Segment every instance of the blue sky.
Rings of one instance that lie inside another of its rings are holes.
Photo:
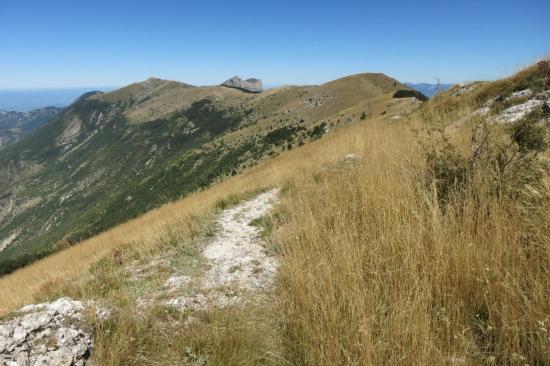
[[[0,89],[52,88],[106,85],[120,86],[152,76],[183,81],[197,85],[216,84],[234,75],[262,78],[266,84],[313,84],[360,72],[383,72],[402,81],[431,82],[438,76],[443,83],[502,77],[541,57],[550,55],[550,0],[408,1],[393,0],[373,1],[282,1],[256,0],[252,1],[100,0],[35,0],[1,0],[0,5]]]

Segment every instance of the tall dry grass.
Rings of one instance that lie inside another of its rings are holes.
[[[280,285],[278,289],[281,305],[284,354],[292,365],[543,365],[550,363],[550,303],[548,299],[550,287],[550,205],[547,199],[540,200],[537,205],[526,206],[514,199],[496,195],[488,189],[491,176],[482,171],[478,182],[460,193],[460,198],[442,207],[435,188],[424,183],[422,154],[411,135],[401,128],[376,126],[365,130],[360,136],[362,161],[356,165],[340,165],[319,173],[305,173],[297,176],[287,194],[282,208],[283,226],[275,235],[281,251]]]
[[[273,159],[251,169],[246,172],[191,195],[179,201],[165,205],[146,214],[62,251],[58,252],[6,276],[0,277],[0,316],[25,304],[33,302],[36,294],[44,292],[43,288],[86,275],[91,265],[103,258],[111,256],[114,249],[129,245],[139,255],[145,255],[160,248],[159,244],[168,233],[176,230],[181,238],[191,240],[200,228],[200,223],[212,216],[217,201],[235,195],[240,195],[281,184],[307,167],[319,167],[327,161],[333,160],[352,152],[348,141],[357,140],[353,129],[337,131],[321,140],[304,146],[299,149],[288,151]]]
[[[121,243],[130,243],[139,255],[146,256],[160,249],[163,236],[177,228],[181,240],[192,240],[204,221],[211,219],[214,205],[219,199],[277,185],[285,187],[271,239],[277,244],[280,267],[277,287],[271,300],[250,309],[204,312],[199,322],[189,328],[182,326],[188,315],[163,311],[137,316],[128,303],[107,323],[99,323],[95,359],[105,365],[129,364],[156,365],[181,363],[182,358],[193,365],[185,347],[200,355],[208,355],[211,364],[230,365],[543,365],[550,364],[550,275],[550,204],[547,198],[526,202],[491,191],[493,174],[480,168],[474,181],[442,202],[437,187],[426,170],[425,152],[412,129],[436,124],[446,128],[459,153],[470,154],[471,125],[468,119],[453,125],[439,122],[461,118],[476,107],[474,97],[461,100],[443,99],[430,103],[406,122],[388,124],[373,120],[340,130],[320,140],[286,153],[241,175],[146,215],[0,279],[1,292],[12,295],[0,297],[0,309],[6,311],[33,300],[39,289],[64,279],[87,275],[89,266]],[[347,153],[355,153],[359,159],[341,159]]]

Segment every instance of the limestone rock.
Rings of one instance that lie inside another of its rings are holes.
[[[512,123],[517,121],[521,119],[537,108],[542,106],[544,103],[543,101],[535,99],[531,99],[524,103],[506,109],[501,113],[495,117],[495,121],[501,123]]]
[[[242,80],[239,76],[235,76],[222,83],[222,86],[238,89],[246,92],[255,93],[259,93],[263,91],[262,81],[258,79],[253,78]]]
[[[84,308],[83,303],[67,298],[61,298],[54,302],[26,306],[15,312],[13,317],[0,324],[0,365],[58,365],[62,366],[85,365],[93,347],[92,336],[84,329],[82,321]]]
[[[549,102],[550,100],[550,90],[545,90],[537,95],[534,99],[541,100]]]
[[[348,153],[350,154],[346,154],[343,159],[344,162],[349,163],[355,162],[359,160],[360,160],[359,156],[353,153]]]
[[[526,89],[524,90],[518,91],[511,94],[511,96],[506,99],[522,98],[526,97],[530,97],[533,95],[533,91],[530,89]]]

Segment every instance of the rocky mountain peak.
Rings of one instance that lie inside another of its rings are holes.
[[[263,91],[263,87],[261,79],[251,78],[243,80],[238,76],[234,76],[220,85],[241,90],[246,92],[255,93],[259,93]]]

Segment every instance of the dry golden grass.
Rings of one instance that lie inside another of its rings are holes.
[[[315,174],[300,174],[287,194],[282,210],[285,223],[276,236],[281,252],[280,282],[278,292],[281,302],[284,354],[289,362],[296,365],[443,365],[518,364],[541,365],[550,363],[549,320],[550,212],[547,202],[529,212],[519,210],[515,201],[483,194],[479,203],[479,191],[468,192],[463,205],[450,206],[443,212],[431,190],[420,184],[412,168],[421,167],[420,154],[406,131],[384,127],[365,130],[360,136],[362,161],[358,166]]]
[[[240,175],[189,196],[181,200],[164,206],[94,237],[70,248],[54,254],[6,276],[0,277],[0,288],[5,296],[0,297],[0,314],[4,314],[22,305],[33,301],[33,297],[43,286],[64,279],[76,278],[86,273],[87,269],[100,258],[112,255],[112,250],[130,242],[136,250],[147,252],[164,234],[167,228],[175,226],[182,227],[188,232],[193,232],[193,217],[207,215],[211,213],[216,202],[221,198],[257,190],[280,184],[307,167],[313,168],[351,152],[349,141],[358,141],[354,129],[339,131],[319,141],[306,145],[299,149],[286,152],[275,158]]]
[[[120,243],[130,242],[144,256],[159,249],[159,238],[176,226],[185,240],[197,233],[197,217],[208,219],[218,199],[277,185],[285,187],[271,239],[276,243],[281,267],[273,301],[249,309],[206,312],[194,327],[173,327],[186,319],[187,314],[175,314],[170,318],[165,311],[143,316],[135,315],[129,302],[109,322],[99,324],[94,359],[102,365],[135,364],[143,365],[180,364],[188,346],[201,355],[208,355],[211,364],[233,365],[550,365],[550,273],[550,204],[546,198],[528,206],[512,197],[498,196],[488,189],[492,175],[481,170],[476,180],[443,206],[433,186],[426,183],[425,158],[411,127],[438,123],[451,115],[458,118],[474,107],[467,97],[457,107],[440,98],[404,122],[388,124],[375,118],[337,131],[320,140],[284,154],[234,178],[162,208],[0,279],[3,296],[0,307],[4,312],[31,301],[42,286],[85,275],[88,267]],[[471,127],[468,121],[455,126],[445,121],[453,141],[464,154],[469,154]],[[348,162],[341,159],[346,154],[355,153],[360,159]]]

